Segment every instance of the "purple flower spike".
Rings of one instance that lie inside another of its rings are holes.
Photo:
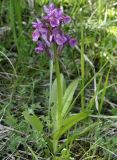
[[[73,47],[77,44],[77,40],[73,38],[72,37],[69,41],[70,46]]]
[[[64,33],[61,28],[62,28],[62,26],[71,22],[71,20],[70,16],[64,14],[63,10],[60,8],[56,8],[54,4],[52,3],[48,6],[44,6],[44,11],[45,15],[43,16],[42,21],[41,21],[37,19],[36,22],[33,22],[32,25],[34,29],[34,31],[32,34],[32,40],[36,42],[37,42],[37,47],[35,48],[35,52],[37,53],[41,53],[45,51],[49,58],[53,58],[54,57],[54,53],[52,53],[52,51],[51,47],[55,45],[56,46],[59,53],[60,54],[65,46],[68,44],[72,47],[74,47],[77,43],[76,39],[72,38],[67,34]]]
[[[43,52],[45,50],[44,46],[41,41],[39,41],[36,48],[35,47],[35,52],[38,53]]]
[[[38,41],[39,36],[40,38],[40,33],[37,31],[39,30],[35,30],[32,34],[32,40],[36,42],[37,41]]]

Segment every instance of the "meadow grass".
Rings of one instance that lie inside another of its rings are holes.
[[[71,159],[86,160],[91,160],[95,159],[100,160],[117,160],[116,138],[117,108],[117,56],[116,52],[117,48],[117,35],[116,18],[117,20],[116,3],[114,0],[96,0],[92,1],[80,0],[64,0],[60,1],[36,0],[11,0],[7,1],[3,0],[0,3],[0,159],[43,159],[67,160]],[[41,17],[43,5],[49,2],[53,2],[58,6],[62,5],[65,12],[72,17],[72,22],[69,26],[65,28],[66,33],[70,29],[70,33],[77,37],[78,41],[76,48],[72,49],[68,47],[65,48],[59,60],[55,64],[43,55],[36,55],[34,52],[34,45],[31,40],[32,28],[32,23],[37,17]],[[58,94],[58,109],[55,113],[56,108],[53,104],[56,100]],[[57,83],[59,84],[57,90]],[[57,74],[57,79],[55,78]]]

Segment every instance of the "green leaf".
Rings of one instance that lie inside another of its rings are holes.
[[[66,119],[67,120],[64,120],[63,124],[60,128],[60,129],[55,132],[53,136],[54,136],[54,139],[58,139],[68,130],[74,125],[78,123],[80,121],[88,117],[91,113],[90,111],[82,111],[82,112],[72,116],[71,117]]]
[[[51,114],[53,125],[54,130],[56,130],[56,129],[58,125],[58,115],[57,110],[58,104],[57,100],[58,102],[57,97],[58,97],[57,92],[57,80],[55,79],[53,83],[50,97],[51,109]],[[66,84],[63,74],[60,74],[61,82],[62,94],[63,96],[66,88]]]
[[[63,106],[62,113],[62,117],[64,117],[70,109],[70,106],[73,99],[73,96],[78,84],[78,79],[77,79],[72,82],[70,84],[66,90],[63,98]]]
[[[30,115],[26,110],[25,112],[24,110],[23,115],[28,123],[36,130],[39,132],[42,132],[43,130],[43,124],[42,123],[36,115]]]
[[[57,93],[57,79],[55,79],[52,86],[50,98],[50,102],[52,105],[52,103],[56,104],[57,102],[57,96],[58,98]],[[66,84],[63,74],[60,74],[61,82],[62,93],[64,94],[66,88]]]

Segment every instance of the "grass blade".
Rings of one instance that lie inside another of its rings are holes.
[[[104,88],[102,93],[101,100],[99,107],[99,112],[101,112],[103,106],[104,98],[106,91],[106,87],[107,89],[108,82],[110,71],[110,70],[109,68],[106,78],[104,85]]]

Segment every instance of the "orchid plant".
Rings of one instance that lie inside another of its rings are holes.
[[[73,105],[73,96],[78,84],[78,79],[76,79],[70,83],[68,87],[66,88],[65,80],[63,74],[60,73],[59,62],[59,56],[62,52],[63,48],[68,45],[72,46],[70,47],[75,47],[77,44],[77,40],[69,35],[63,32],[63,26],[69,24],[71,21],[71,17],[67,15],[65,15],[62,8],[58,8],[52,3],[48,6],[44,6],[44,15],[41,20],[37,19],[36,21],[32,23],[34,30],[32,34],[32,39],[36,44],[35,52],[38,54],[42,54],[45,53],[54,64],[55,66],[56,75],[56,79],[54,81],[52,85],[50,82],[50,96],[49,105],[51,108],[51,112],[49,109],[51,116],[52,128],[52,135],[53,153],[56,153],[58,149],[58,143],[61,136],[66,133],[66,131],[70,130],[70,128],[78,122],[86,118],[89,114],[89,112],[87,112],[83,111],[75,115],[69,116],[68,115],[68,114],[71,109]],[[29,115],[26,114],[28,113],[24,113],[25,118],[29,120]],[[34,123],[30,122],[34,127],[36,127]],[[42,128],[42,123],[41,126],[39,121],[40,128]],[[52,80],[52,75],[50,75],[51,77],[50,79]]]

